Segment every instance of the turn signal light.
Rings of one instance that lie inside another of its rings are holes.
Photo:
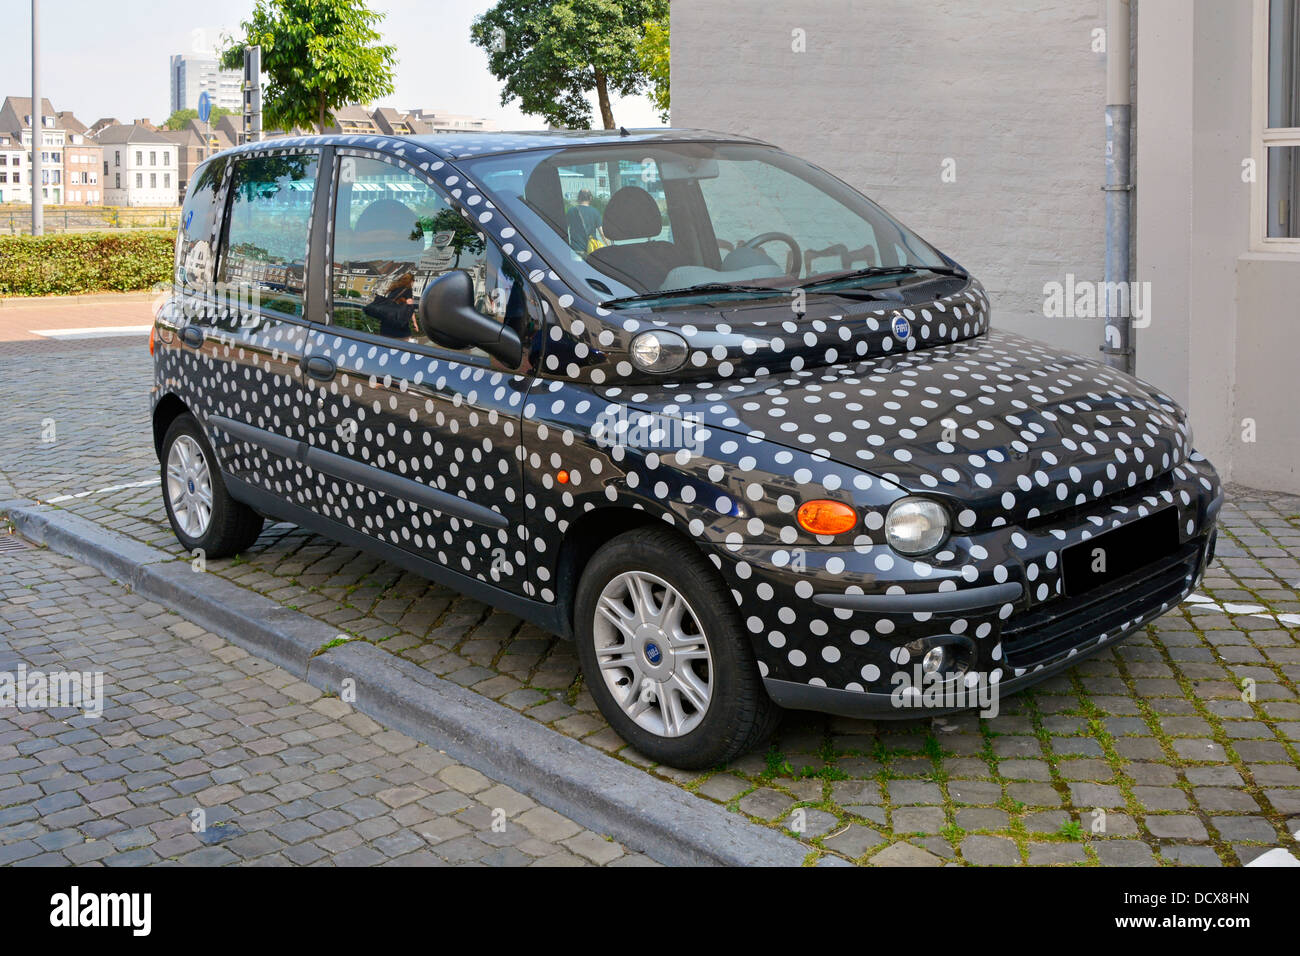
[[[155,348],[156,324],[150,326],[149,341],[149,352],[151,356],[154,354]]]
[[[858,521],[855,510],[850,506],[838,501],[820,499],[802,503],[796,514],[797,522],[801,528],[815,535],[836,535],[853,529]]]

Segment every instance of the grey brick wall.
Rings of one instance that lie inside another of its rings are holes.
[[[1103,177],[1105,57],[1092,51],[1092,29],[1104,27],[1104,3],[1066,0],[930,0],[798,0],[777,4],[746,0],[678,0],[672,11],[672,125],[709,128],[758,136],[810,159],[859,188],[979,276],[992,296],[995,324],[1094,355],[1102,337],[1096,322],[1042,317],[1043,285],[1072,272],[1080,279],[1101,280],[1104,257]],[[942,182],[943,161],[955,160],[956,182]],[[806,52],[794,52],[795,30],[805,31]]]

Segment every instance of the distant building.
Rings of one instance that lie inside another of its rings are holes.
[[[326,132],[347,133],[401,135],[421,135],[460,132],[480,132],[497,130],[496,124],[486,119],[465,114],[456,114],[418,109],[403,111],[388,107],[371,110],[361,106],[350,106],[334,111],[335,122]]]
[[[103,148],[102,169],[102,185],[105,205],[122,206],[177,206],[179,196],[179,144],[167,138],[167,134],[137,124],[125,125],[119,124],[105,127],[97,136],[98,143]]]
[[[65,203],[71,205],[84,205],[99,206],[104,204],[101,179],[103,151],[98,142],[82,133],[68,130],[64,153]],[[69,114],[59,114],[62,121],[65,115],[84,130],[84,125],[79,123]]]
[[[428,111],[417,109],[408,113],[416,122],[416,133],[490,132],[499,130],[497,124],[487,119],[466,114],[458,114],[432,110]]]
[[[13,202],[30,203],[30,172],[27,152],[22,145],[21,140],[14,135],[0,132],[0,203]]]
[[[180,131],[159,131],[159,134],[177,145],[177,163],[179,196],[182,202],[192,174],[204,160],[219,151],[230,148],[237,144],[237,128],[228,117],[222,117],[222,121],[209,127],[197,120],[190,120]]]
[[[170,57],[170,112],[185,109],[197,109],[199,97],[202,92],[208,93],[214,107],[218,106],[236,112],[242,112],[242,71],[221,69],[217,58],[192,54],[179,54]]]
[[[49,99],[41,98],[42,111],[38,144],[41,160],[42,198],[52,205],[70,204],[99,205],[102,201],[99,172],[102,161],[97,146],[86,134],[86,127],[70,111],[56,112]],[[0,107],[0,154],[4,155],[0,167],[0,202],[31,202],[31,163],[33,144],[32,102],[30,98],[10,96]]]

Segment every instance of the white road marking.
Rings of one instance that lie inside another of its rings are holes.
[[[152,478],[150,479],[136,482],[120,484],[75,494],[57,496],[44,500],[47,504],[83,498],[90,496],[135,488],[146,487],[160,484],[161,478]]]
[[[56,339],[67,339],[105,337],[123,335],[147,335],[151,329],[151,325],[132,325],[128,326],[115,326],[46,330],[28,330],[33,334]]]
[[[1238,604],[1229,602],[1219,603],[1208,597],[1198,594],[1190,594],[1183,603],[1190,604],[1190,610],[1218,611],[1227,614],[1246,615],[1277,622],[1288,628],[1300,628],[1300,614],[1276,613],[1262,605],[1252,604]]]

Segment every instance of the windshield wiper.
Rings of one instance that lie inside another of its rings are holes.
[[[722,293],[759,293],[774,296],[788,294],[791,290],[782,288],[752,284],[710,282],[676,289],[654,291],[608,300],[600,304],[605,308],[628,304],[717,292]]]
[[[858,279],[913,274],[924,271],[936,274],[964,278],[969,276],[965,271],[946,266],[908,265],[899,265],[895,266],[875,266],[820,276],[814,281],[801,283],[800,287],[804,289],[812,289],[840,282]]]

